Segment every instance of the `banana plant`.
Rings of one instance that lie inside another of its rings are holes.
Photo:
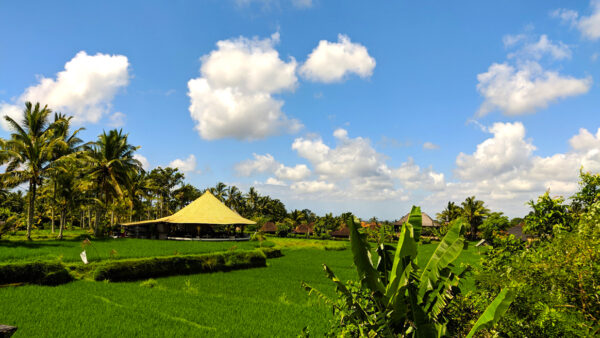
[[[467,224],[461,219],[454,222],[424,267],[420,267],[417,262],[418,245],[422,228],[422,219],[420,207],[413,207],[407,221],[402,227],[396,248],[384,243],[378,243],[376,250],[378,257],[377,264],[373,263],[370,246],[365,236],[351,217],[345,221],[350,226],[353,260],[357,270],[360,284],[356,286],[351,281],[347,285],[340,280],[328,266],[324,266],[327,277],[335,283],[340,299],[333,300],[304,282],[302,284],[305,289],[334,307],[334,311],[340,318],[335,321],[337,329],[349,335],[369,336],[434,337],[446,337],[446,320],[441,314],[458,291],[459,282],[469,268],[465,268],[459,273],[454,272],[452,263],[458,258],[465,246],[465,241],[462,234]],[[515,293],[511,288],[503,289],[478,320],[469,334],[471,336],[479,329],[492,327],[507,310],[514,299]]]

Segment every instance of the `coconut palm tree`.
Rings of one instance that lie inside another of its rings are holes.
[[[227,196],[227,185],[222,182],[218,182],[216,186],[210,189],[211,193],[222,202],[226,200]]]
[[[478,228],[482,223],[485,217],[489,214],[490,210],[484,206],[484,202],[480,200],[476,200],[475,196],[470,196],[472,197],[467,197],[465,201],[461,203],[463,211],[463,215],[470,226],[470,239],[476,239]]]
[[[63,139],[56,136],[55,124],[50,124],[48,120],[51,111],[47,106],[41,107],[38,102],[34,105],[30,102],[26,102],[22,122],[18,123],[8,115],[4,117],[8,123],[11,133],[10,139],[2,141],[0,152],[0,164],[7,163],[6,172],[0,175],[0,179],[7,187],[13,187],[28,182],[29,205],[27,221],[27,239],[31,241],[31,227],[33,223],[37,189],[45,172],[56,158],[56,151],[66,146]]]
[[[95,235],[100,236],[102,229],[102,222],[98,219],[105,216],[106,211],[115,198],[122,198],[124,195],[123,191],[131,184],[131,178],[135,172],[140,171],[142,167],[141,163],[133,157],[135,151],[139,148],[128,143],[128,135],[122,133],[122,130],[114,130],[104,132],[99,136],[97,141],[86,146],[87,153],[86,160],[89,168],[87,169],[86,174],[94,183],[96,192],[96,201],[99,206],[96,210],[95,229]]]
[[[225,202],[227,206],[235,210],[239,210],[243,202],[243,198],[240,190],[235,186],[230,186],[227,190],[226,195],[227,193],[227,198]]]
[[[447,224],[461,216],[463,211],[461,207],[456,205],[454,202],[449,201],[445,209],[441,212],[436,215],[437,219],[443,224]]]
[[[76,130],[71,134],[70,131],[70,125],[73,117],[68,117],[65,115],[59,113],[55,113],[54,118],[53,128],[55,132],[55,136],[62,139],[64,143],[63,147],[57,148],[53,158],[54,162],[62,158],[74,154],[82,149],[83,140],[78,137],[78,133],[86,128],[80,128]],[[61,170],[55,171],[49,170],[50,185],[52,190],[50,201],[51,209],[51,232],[54,233],[55,227],[55,202],[57,198],[56,191],[60,189],[57,185],[57,180],[56,175],[58,175]],[[58,236],[62,238],[62,235]]]

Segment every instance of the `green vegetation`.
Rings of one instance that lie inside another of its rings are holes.
[[[359,232],[357,224],[349,217],[346,222],[350,225],[353,258],[358,274],[360,283],[350,281],[346,284],[339,279],[327,265],[323,265],[327,276],[335,283],[338,299],[333,299],[306,283],[302,285],[311,293],[315,293],[329,305],[333,307],[334,313],[329,334],[333,336],[438,337],[447,335],[447,319],[442,314],[448,304],[460,292],[459,281],[468,270],[469,266],[456,275],[452,270],[453,263],[462,252],[465,242],[461,234],[464,228],[462,219],[454,223],[437,247],[423,269],[417,265],[418,242],[422,231],[422,220],[420,208],[414,206],[407,221],[403,226],[396,249],[382,242],[377,245],[378,260],[376,266],[372,260],[367,235]],[[513,301],[515,293],[510,289],[505,289],[499,293],[495,300],[489,305],[467,336],[472,337],[475,332],[484,328],[492,328]]]

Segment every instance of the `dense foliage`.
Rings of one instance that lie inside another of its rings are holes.
[[[439,337],[447,334],[448,319],[443,313],[452,299],[460,292],[459,281],[461,277],[468,269],[456,274],[452,264],[463,250],[465,243],[461,233],[463,229],[463,222],[456,222],[444,237],[424,267],[419,266],[416,259],[422,226],[421,209],[414,207],[407,222],[403,225],[396,248],[380,242],[377,248],[378,262],[373,264],[369,245],[366,234],[361,234],[352,219],[347,220],[351,230],[351,243],[354,261],[360,281],[343,283],[328,266],[324,265],[325,273],[335,284],[339,297],[333,300],[304,282],[304,287],[310,292],[315,293],[333,307],[335,317],[332,321],[332,328],[330,335],[335,336],[432,337]],[[477,321],[467,336],[471,337],[477,330],[492,327],[509,307],[515,294],[511,289],[503,289]]]

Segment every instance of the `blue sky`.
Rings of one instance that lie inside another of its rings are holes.
[[[186,172],[187,181],[201,188],[223,181],[246,189],[251,186],[284,202],[290,208],[310,208],[318,213],[352,211],[362,217],[399,218],[415,203],[431,214],[439,212],[448,200],[459,202],[474,194],[494,209],[515,217],[528,211],[525,202],[550,189],[553,194],[567,197],[575,191],[579,167],[600,172],[600,144],[598,96],[600,41],[600,1],[512,1],[447,3],[403,1],[382,3],[305,0],[238,1],[105,2],[0,2],[0,115],[19,114],[24,100],[41,100],[55,110],[75,116],[78,124],[87,127],[83,137],[93,140],[103,129],[124,128],[148,167],[175,165]],[[0,129],[0,137],[8,137],[6,129]]]

